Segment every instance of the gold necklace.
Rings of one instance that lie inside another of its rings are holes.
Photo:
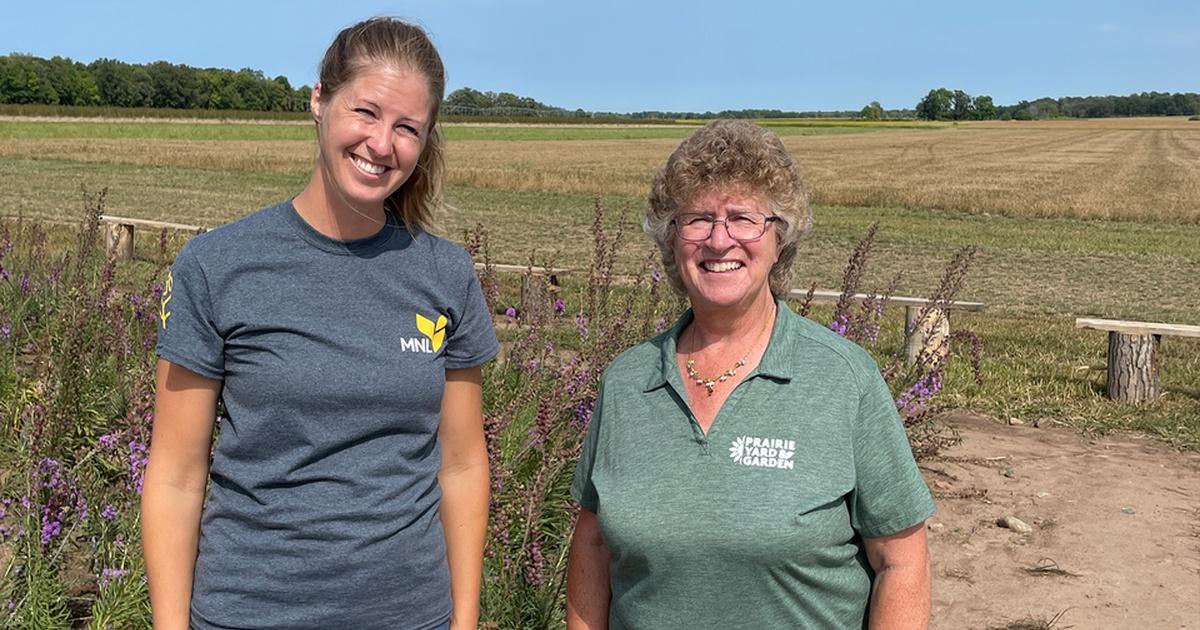
[[[736,371],[746,363],[746,357],[743,357],[736,362],[734,366],[723,372],[714,379],[705,379],[700,376],[696,370],[694,365],[694,361],[689,353],[689,357],[686,364],[686,369],[689,377],[693,379],[695,384],[704,386],[709,396],[713,395],[715,386],[719,383],[723,382],[736,375]]]
[[[745,365],[749,354],[743,356],[730,368],[726,370],[713,379],[705,379],[695,370],[694,360],[690,351],[686,365],[686,369],[688,376],[694,380],[695,384],[705,387],[708,396],[712,396],[716,385],[736,376],[737,370]],[[757,334],[751,345],[752,349],[760,334],[761,336],[761,331]],[[771,317],[769,321],[773,323],[775,317]],[[691,331],[694,338],[695,332]]]

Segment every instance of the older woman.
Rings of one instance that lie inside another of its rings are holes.
[[[811,225],[811,212],[795,165],[777,136],[748,122],[716,121],[698,130],[678,147],[653,181],[644,228],[659,246],[670,281],[690,300],[691,308],[670,330],[621,354],[607,370],[571,491],[582,507],[571,544],[567,596],[568,628],[722,628],[921,628],[929,623],[929,562],[923,523],[934,511],[930,495],[916,468],[892,398],[874,362],[861,348],[795,313],[780,299],[788,290],[798,240]]]

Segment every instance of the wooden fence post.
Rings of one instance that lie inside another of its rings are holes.
[[[1110,399],[1124,403],[1135,405],[1153,401],[1159,397],[1161,388],[1156,352],[1161,336],[1153,334],[1127,334],[1114,331],[1109,331],[1109,342],[1106,392]]]
[[[121,262],[132,260],[133,256],[133,225],[114,223],[108,223],[105,227],[105,251],[107,256]]]
[[[935,306],[930,308],[923,319],[918,323],[917,319],[926,307],[910,305],[905,307],[906,319],[906,358],[909,365],[915,365],[921,357],[923,352],[928,364],[936,364],[942,362],[948,354],[949,346],[950,327],[947,312]]]

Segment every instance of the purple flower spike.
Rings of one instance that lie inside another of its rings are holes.
[[[517,317],[517,312],[515,308],[510,306],[505,310],[505,314],[508,319],[513,320]]]
[[[554,310],[557,315],[562,315],[565,311],[566,306],[564,301],[560,298],[555,298],[553,305]]]

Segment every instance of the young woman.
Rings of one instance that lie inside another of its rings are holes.
[[[408,630],[476,628],[488,499],[487,460],[482,427],[480,366],[499,350],[483,297],[466,251],[428,233],[442,178],[441,145],[435,126],[444,89],[444,71],[438,53],[422,29],[399,20],[376,17],[341,31],[325,54],[311,102],[319,149],[310,182],[297,196],[191,240],[179,254],[168,277],[160,317],[156,413],[142,502],[144,547],[156,628],[396,628]],[[219,400],[225,408],[214,450],[211,444]]]

